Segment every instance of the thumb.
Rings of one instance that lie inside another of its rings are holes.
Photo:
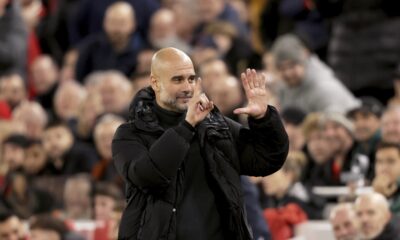
[[[249,112],[249,108],[245,107],[246,108],[238,108],[234,110],[234,114],[248,114]]]

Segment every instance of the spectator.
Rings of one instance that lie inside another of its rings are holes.
[[[136,74],[142,74],[146,73],[149,75],[148,73],[152,70],[150,69],[152,56],[154,55],[155,51],[156,50],[150,49],[145,49],[141,51],[140,51],[138,55],[137,60],[138,61],[135,73],[132,76]]]
[[[0,3],[0,33],[1,31],[0,40],[0,75],[4,74],[8,72],[17,72],[23,76],[25,76],[26,68],[27,46],[27,31],[24,23],[20,14],[19,2],[15,1],[8,1],[2,0]]]
[[[137,56],[140,51],[145,48],[145,43],[139,34],[136,30],[135,12],[131,5],[125,2],[117,2],[108,7],[104,19],[104,29],[105,33],[100,33],[90,36],[78,47],[79,55],[76,67],[76,77],[78,81],[82,82],[87,75],[96,70],[105,70],[116,69],[129,76],[134,72],[137,64]]]
[[[372,185],[375,191],[380,193],[390,200],[390,208],[391,212],[400,216],[400,145],[393,143],[381,143],[378,147],[376,152],[375,173],[375,177],[373,181]]]
[[[81,104],[79,108],[77,127],[74,132],[77,138],[82,141],[89,144],[94,148],[93,132],[96,122],[101,115],[104,114],[104,107],[102,104],[102,100],[100,94],[96,91],[89,93]]]
[[[24,161],[25,159],[25,150],[28,145],[28,140],[25,135],[16,134],[8,136],[6,139],[3,140],[2,147],[2,155],[1,159],[2,163],[6,165],[9,170],[9,171],[13,171],[21,169]]]
[[[285,206],[291,203],[294,203],[304,211],[309,219],[322,219],[322,210],[324,206],[324,201],[313,194],[299,181],[306,162],[306,158],[302,152],[290,152],[286,161],[281,170],[269,176],[265,177],[262,181],[263,190],[266,195],[261,205],[265,208],[276,208]]]
[[[339,112],[344,113],[360,104],[354,97],[334,75],[330,68],[326,65],[316,56],[308,51],[299,38],[291,34],[285,34],[276,40],[272,48],[272,52],[276,66],[285,84],[280,90],[279,95],[281,106],[283,109],[291,106],[300,108],[307,113],[321,111]]]
[[[383,114],[381,120],[382,141],[390,143],[396,143],[396,144],[400,143],[400,107],[396,106],[393,106],[386,110]]]
[[[132,81],[132,95],[135,96],[137,92],[146,87],[150,86],[150,76],[149,78],[150,72],[142,72],[144,73],[139,73],[134,75],[131,77]]]
[[[361,240],[361,234],[360,223],[353,205],[349,203],[343,203],[336,206],[331,210],[329,218],[331,224],[333,229],[336,240]]]
[[[43,146],[48,157],[46,169],[45,170],[46,174],[53,175],[68,175],[84,172],[90,172],[97,158],[92,149],[81,143],[74,140],[72,133],[66,125],[60,122],[52,122],[46,127],[43,137]]]
[[[324,131],[330,146],[333,151],[333,162],[328,162],[323,166],[330,169],[331,177],[326,179],[328,184],[339,185],[347,183],[363,183],[372,167],[367,156],[354,152],[355,147],[354,132],[354,127],[351,121],[347,119],[344,115],[335,113],[329,113],[324,115]]]
[[[59,71],[53,59],[48,55],[41,55],[33,62],[31,68],[31,72],[33,83],[34,90],[36,94],[36,99],[48,113],[50,117],[54,117],[55,113],[53,102],[54,96],[57,88],[59,84]]]
[[[27,238],[27,233],[25,232],[23,224],[19,218],[14,214],[8,211],[4,212],[0,212],[0,239],[5,240],[23,240]]]
[[[32,218],[34,219],[30,222],[29,226],[31,234],[31,240],[65,240],[68,232],[68,229],[64,222],[56,218],[49,215],[43,215],[39,216],[36,216]]]
[[[175,12],[171,10],[165,8],[157,10],[152,16],[150,21],[149,36],[148,38],[153,48],[157,50],[167,47],[174,47],[179,49],[185,52],[190,53],[190,46],[179,37],[177,31],[177,27],[176,23]]]
[[[354,137],[357,142],[355,152],[360,153],[369,157],[371,166],[370,171],[368,174],[370,179],[372,179],[373,172],[373,168],[375,161],[375,155],[376,147],[378,143],[381,139],[380,128],[380,118],[382,114],[383,110],[383,106],[377,99],[370,97],[361,98],[362,105],[360,107],[353,109],[347,113],[348,118],[353,121],[354,127]]]
[[[92,181],[89,175],[83,174],[78,174],[68,178],[65,184],[64,192],[63,196],[64,202],[64,208],[65,218],[71,220],[87,220],[92,219],[92,207],[93,198],[92,194],[93,190]]]
[[[70,81],[62,84],[58,87],[54,96],[54,104],[56,116],[58,119],[68,124],[71,129],[74,129],[77,119],[79,110],[79,106],[81,105],[85,98],[87,93],[83,86],[76,82]]]
[[[103,78],[99,85],[99,89],[101,96],[103,106],[106,113],[113,113],[121,116],[127,118],[129,104],[132,98],[132,87],[129,81],[125,76],[120,73],[116,71],[108,71],[104,73]]]
[[[230,76],[226,76],[216,81],[212,84],[210,89],[206,92],[210,98],[218,108],[221,112],[221,113],[230,118],[240,123],[240,116],[233,114],[233,110],[244,105],[244,101],[243,91],[238,79],[234,77]]]
[[[47,162],[45,161],[47,160],[45,151],[42,144],[41,140],[33,139],[35,140],[30,140],[28,145],[25,151],[25,158],[23,162],[23,169],[25,173],[28,177],[32,177],[36,178],[39,176],[41,176],[45,173],[43,172]]]
[[[41,138],[45,127],[48,121],[48,117],[45,111],[39,103],[35,102],[29,102],[27,101],[22,103],[14,109],[12,116],[12,120],[23,124],[26,130],[26,136],[30,138],[39,139]]]
[[[13,109],[17,106],[22,102],[27,99],[27,94],[25,84],[23,79],[20,74],[15,73],[11,73],[11,74],[0,76],[0,97],[7,102],[11,109]]]
[[[119,176],[112,162],[112,157],[111,146],[113,137],[115,132],[120,125],[126,121],[122,118],[111,114],[107,114],[100,119],[96,125],[94,131],[94,138],[97,150],[99,154],[100,159],[92,169],[92,175],[95,180],[109,181],[121,185],[123,180]]]
[[[95,187],[94,194],[94,220],[111,221],[114,217],[115,211],[121,209],[124,198],[120,188],[113,184],[108,182],[98,182]]]
[[[399,235],[396,229],[396,225],[390,222],[391,216],[388,203],[384,196],[378,193],[372,192],[374,193],[365,194],[358,197],[355,202],[355,209],[361,225],[362,238],[368,240],[373,239],[397,239]]]
[[[216,83],[218,81],[220,81],[229,77],[230,75],[226,64],[223,60],[215,58],[207,61],[200,65],[199,68],[200,75],[202,79],[202,86],[205,92],[209,92],[212,87],[212,85]]]
[[[327,162],[331,162],[333,158],[333,151],[324,130],[323,119],[323,113],[309,113],[305,119],[302,124],[302,128],[303,134],[305,138],[306,144],[304,151],[308,159],[307,166],[303,174],[303,181],[308,185],[312,186],[316,185],[320,185],[321,179],[325,179],[326,171],[320,171],[325,167],[323,167]]]

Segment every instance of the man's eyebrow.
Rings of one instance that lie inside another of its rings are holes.
[[[174,80],[184,79],[186,77],[183,75],[175,75],[177,76],[172,76],[171,79]],[[189,78],[196,78],[196,74],[192,74],[187,77]]]

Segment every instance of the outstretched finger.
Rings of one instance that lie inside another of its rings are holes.
[[[250,89],[253,89],[255,87],[254,82],[254,77],[252,72],[253,71],[248,68],[246,71],[246,75]]]
[[[244,89],[245,89],[245,93],[246,92],[250,90],[250,88],[247,76],[246,77],[246,73],[243,72],[241,75],[242,84]]]
[[[255,69],[252,69],[251,72],[252,77],[254,85],[255,88],[259,88],[261,84],[260,81],[259,77]]]
[[[201,87],[202,81],[200,77],[198,77],[194,88],[194,92],[193,94],[194,96],[198,96],[201,95],[202,91],[202,85]]]

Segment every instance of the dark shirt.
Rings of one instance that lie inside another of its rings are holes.
[[[112,69],[120,71],[127,76],[129,76],[133,74],[135,70],[137,62],[137,56],[140,51],[146,47],[145,43],[138,33],[134,33],[131,37],[130,42],[127,47],[123,52],[117,53],[113,48],[105,33],[100,33],[95,35],[90,36],[82,42],[82,44],[78,47],[79,51],[79,56],[76,67],[76,77],[78,81],[82,82],[87,75],[96,70],[110,70]]]
[[[192,239],[197,240],[208,239],[213,240],[224,239],[222,231],[221,218],[217,208],[215,197],[208,181],[205,162],[201,154],[199,142],[196,134],[193,139],[189,150],[182,166],[185,175],[185,179],[183,187],[183,196],[177,208],[177,239]],[[184,113],[171,112],[163,109],[156,104],[154,110],[161,126],[165,129],[178,125],[183,119],[185,115]]]

